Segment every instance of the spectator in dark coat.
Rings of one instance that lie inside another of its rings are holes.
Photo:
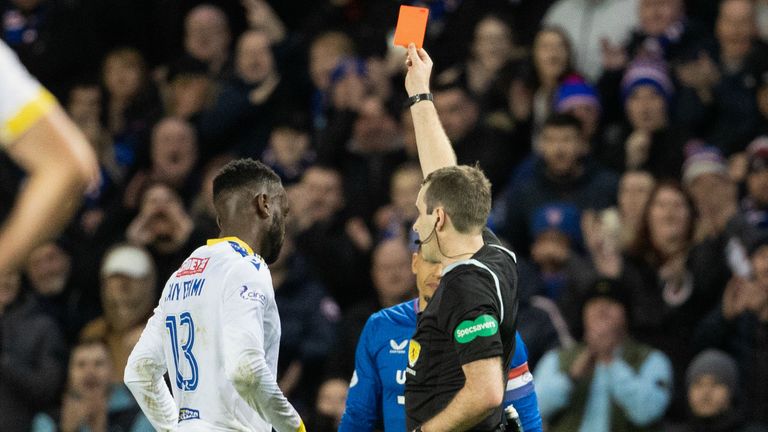
[[[699,326],[696,337],[697,345],[704,347],[716,347],[724,350],[734,356],[738,363],[743,378],[741,383],[748,416],[754,420],[768,424],[768,389],[765,385],[768,380],[768,235],[764,234],[753,241],[748,250],[753,274],[749,279],[734,277],[726,286],[721,305],[713,310]]]
[[[541,159],[536,162],[534,170],[534,177],[528,181],[516,183],[496,206],[500,208],[495,217],[494,224],[499,234],[508,239],[516,250],[526,254],[531,243],[529,235],[530,231],[529,223],[535,210],[548,202],[563,202],[570,203],[580,210],[591,208],[601,209],[616,204],[618,177],[595,163],[589,156],[588,146],[583,136],[580,122],[574,116],[559,114],[551,116],[544,126],[540,141]]]
[[[212,107],[201,115],[199,123],[199,130],[204,156],[215,155],[230,151],[242,157],[259,157],[267,146],[272,124],[281,104],[287,97],[287,85],[278,71],[268,35],[262,31],[252,30],[243,34],[238,40],[236,49],[234,77],[224,82]]]
[[[3,432],[29,432],[34,413],[48,408],[56,401],[65,377],[65,343],[55,322],[37,307],[37,303],[28,293],[21,291],[21,279],[19,273],[0,276],[0,406],[3,410],[0,428]]]
[[[765,60],[768,56],[768,47],[756,40],[754,5],[750,0],[725,0],[720,5],[716,28],[716,42],[709,45],[699,57],[678,67],[677,76],[683,86],[680,93],[677,115],[682,125],[697,132],[703,138],[720,149],[726,157],[743,150],[754,136],[759,121],[755,95],[755,84],[759,75],[765,68]]]
[[[305,259],[295,251],[294,241],[289,234],[285,240],[278,260],[270,266],[276,301],[279,308],[282,332],[280,354],[278,366],[278,381],[281,389],[294,403],[298,403],[305,408],[311,407],[314,395],[321,383],[323,369],[327,357],[335,343],[336,326],[340,317],[340,310],[337,304],[329,295],[323,285],[319,283],[309,274]]]
[[[632,63],[627,70],[621,83],[621,93],[624,109],[628,124],[616,142],[606,142],[599,158],[611,168],[618,172],[638,169],[650,172],[655,178],[679,178],[683,159],[684,133],[677,127],[671,127],[670,109],[675,87],[666,72],[666,65],[662,62],[643,58]]]

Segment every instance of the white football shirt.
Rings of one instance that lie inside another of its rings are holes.
[[[273,426],[278,431],[297,431],[302,420],[277,386],[276,377],[281,329],[270,273],[265,262],[251,251],[247,244],[234,237],[208,241],[208,245],[198,248],[167,281],[158,305],[129,358],[124,378],[147,417],[158,430],[203,431],[271,431]],[[162,377],[167,369],[174,398],[169,395]]]
[[[28,73],[15,54],[4,42],[0,39],[0,147],[9,145],[14,142],[38,121],[41,117],[49,112],[56,104],[55,98]]]

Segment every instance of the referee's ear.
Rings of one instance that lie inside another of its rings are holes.
[[[435,227],[438,231],[442,231],[445,228],[447,220],[447,215],[443,207],[436,207],[435,209],[435,213],[437,217]]]

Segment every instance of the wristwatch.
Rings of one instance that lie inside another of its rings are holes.
[[[422,94],[417,94],[410,97],[406,103],[406,107],[410,107],[419,102],[424,101],[433,101],[433,97],[432,93],[420,93]]]

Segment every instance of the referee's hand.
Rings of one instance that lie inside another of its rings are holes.
[[[426,51],[422,48],[417,49],[412,42],[408,47],[408,51],[406,60],[406,64],[408,68],[405,81],[405,86],[409,97],[418,94],[430,93],[429,86],[429,82],[433,63]]]

